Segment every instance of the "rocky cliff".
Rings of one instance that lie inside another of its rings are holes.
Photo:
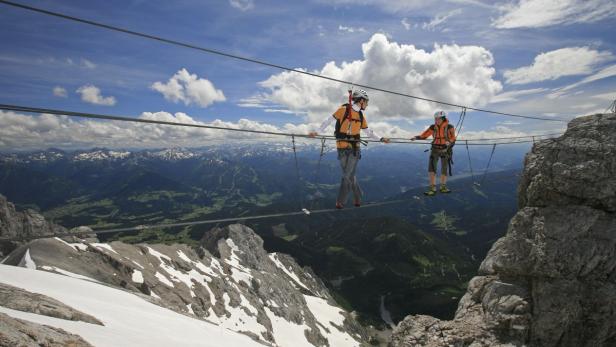
[[[5,197],[0,194],[0,258],[3,258],[20,244],[24,243],[17,240],[1,240],[4,239],[18,239],[22,238],[26,239],[46,234],[61,233],[67,232],[66,228],[47,222],[43,216],[34,210],[17,211],[12,203],[7,201]]]
[[[461,299],[454,320],[442,321],[426,316],[409,316],[397,326],[392,337],[391,346],[588,346],[616,346],[616,215],[616,114],[601,114],[574,119],[569,124],[566,133],[560,138],[538,142],[526,157],[524,170],[518,190],[519,211],[510,222],[506,236],[496,242],[481,265],[478,276],[470,281],[466,295]]]

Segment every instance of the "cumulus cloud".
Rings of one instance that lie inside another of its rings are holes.
[[[605,51],[601,52],[587,47],[568,47],[540,54],[536,56],[532,65],[504,71],[504,76],[507,84],[523,84],[548,80],[554,80],[564,76],[581,75],[591,74],[597,65],[606,61],[613,60],[614,56],[609,52]]]
[[[505,4],[499,8],[503,13],[500,17],[493,21],[492,26],[500,29],[527,28],[535,28],[562,24],[585,23],[596,22],[603,19],[612,18],[616,15],[616,7],[613,0],[520,0]]]
[[[229,4],[233,7],[238,9],[242,11],[246,11],[254,8],[254,1],[252,0],[229,0]]]
[[[97,105],[112,106],[116,104],[116,100],[114,96],[103,97],[101,94],[101,90],[97,87],[93,85],[85,85],[76,90],[77,93],[81,94],[81,100],[85,102]]]
[[[182,101],[185,105],[196,104],[202,107],[206,107],[216,102],[227,100],[221,90],[216,89],[212,82],[204,78],[200,78],[195,74],[190,74],[187,70],[183,68],[170,78],[167,83],[159,82],[152,84],[151,88],[161,93],[166,99],[175,103]]]
[[[382,34],[374,34],[370,40],[362,45],[364,59],[338,65],[334,62],[329,62],[319,71],[310,71],[315,73],[334,78],[414,95],[466,105],[484,105],[502,89],[501,83],[493,79],[495,72],[493,67],[494,61],[491,53],[483,47],[450,45],[435,45],[431,53],[413,46],[391,42]],[[284,72],[271,76],[259,84],[268,91],[261,96],[269,101],[283,106],[294,111],[307,111],[309,121],[320,122],[346,100],[346,86],[330,81],[292,72]],[[421,117],[429,117],[440,106],[427,102],[375,91],[368,90],[370,102],[367,112],[368,119],[403,118],[409,119]]]
[[[436,15],[429,23],[423,23],[422,28],[426,30],[434,31],[437,27],[444,23],[450,18],[454,16],[458,15],[462,13],[462,9],[456,9],[445,13]]]
[[[53,95],[59,97],[66,98],[68,95],[67,90],[64,88],[59,86],[55,86],[53,89]]]

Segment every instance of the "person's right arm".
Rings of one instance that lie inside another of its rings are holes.
[[[327,128],[334,122],[339,118],[341,118],[344,113],[344,108],[339,108],[331,117],[327,117],[323,122],[320,127],[316,130],[311,131],[308,135],[312,137],[318,136],[318,134],[320,134],[324,133]]]
[[[423,140],[427,138],[433,134],[433,131],[431,127],[430,127],[423,132],[423,133],[412,138],[410,139],[413,140]]]

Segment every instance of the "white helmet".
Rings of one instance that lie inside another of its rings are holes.
[[[369,98],[367,92],[361,89],[353,91],[352,95],[352,99],[354,100],[361,99],[369,100]]]
[[[445,119],[447,115],[445,111],[438,111],[434,113],[434,117],[435,119],[440,118]]]

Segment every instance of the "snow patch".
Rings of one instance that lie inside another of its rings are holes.
[[[324,299],[312,296],[303,295],[309,309],[318,321],[330,331],[326,331],[319,326],[321,332],[328,340],[330,346],[355,346],[359,347],[361,344],[350,335],[338,329],[336,326],[342,327],[344,323],[345,318],[342,314],[343,311],[339,308],[328,304]]]
[[[109,244],[105,243],[91,243],[92,246],[98,249],[105,249],[111,252],[118,254]]]
[[[78,274],[70,272],[54,266],[41,266],[40,269],[44,269],[43,270],[55,272],[63,275],[77,279],[94,282],[98,283],[102,283],[101,282],[92,278]]]
[[[295,273],[290,270],[292,269],[287,269],[284,265],[278,258],[277,254],[275,253],[271,253],[270,255],[269,253],[269,258],[274,262],[276,266],[282,270],[286,274],[295,282],[302,287],[307,290],[310,291],[307,286],[303,284],[303,283]]]
[[[134,269],[132,275],[132,281],[135,283],[144,283],[144,280],[142,272],[138,270]]]
[[[155,275],[155,276],[159,281],[168,286],[173,288],[174,287],[175,287],[173,283],[167,279],[167,277],[162,274],[161,273],[157,271]]]
[[[202,320],[178,313],[151,303],[131,293],[104,285],[75,279],[43,271],[36,271],[12,266],[0,265],[0,282],[32,292],[46,295],[80,311],[93,316],[102,322],[103,326],[77,321],[61,319],[0,307],[0,311],[12,317],[63,329],[73,334],[79,335],[91,344],[98,347],[133,346],[144,346],[161,347],[165,346],[242,347],[263,347],[247,336],[223,329]]]
[[[247,314],[242,305],[235,307],[230,306],[230,298],[228,294],[224,292],[223,297],[225,306],[225,310],[230,313],[230,317],[224,317],[222,322],[220,322],[220,326],[226,328],[239,332],[244,331],[252,332],[258,335],[267,334],[267,328],[257,322],[257,317]]]
[[[135,264],[137,266],[143,270],[144,268],[145,267],[133,260],[130,261]],[[127,257],[126,259],[128,259]]]
[[[54,239],[70,247],[79,251],[86,251],[88,246],[86,244],[82,243],[69,243],[58,237],[55,237]]]
[[[266,307],[264,309],[271,322],[273,334],[277,346],[309,347],[315,347],[307,341],[304,332],[310,329],[309,327],[303,324],[296,324],[276,315],[275,313]],[[330,346],[338,346],[330,344]]]
[[[36,270],[37,267],[35,263],[32,259],[30,255],[29,248],[28,248],[25,253],[23,257],[19,263],[18,266],[23,267],[30,269]]]
[[[193,262],[182,250],[178,250],[177,253],[180,259],[181,259],[189,263],[193,263]]]
[[[231,274],[233,279],[238,283],[241,281],[245,282],[249,286],[253,277],[250,272],[250,269],[244,267],[241,264],[240,258],[235,254],[241,252],[235,244],[231,238],[226,240],[227,245],[231,248],[231,256],[225,262],[231,266]]]
[[[158,258],[161,263],[165,263],[161,260],[163,259],[167,259],[165,260],[171,261],[171,258],[157,251],[150,247],[145,247],[147,248],[149,253],[155,257]]]

